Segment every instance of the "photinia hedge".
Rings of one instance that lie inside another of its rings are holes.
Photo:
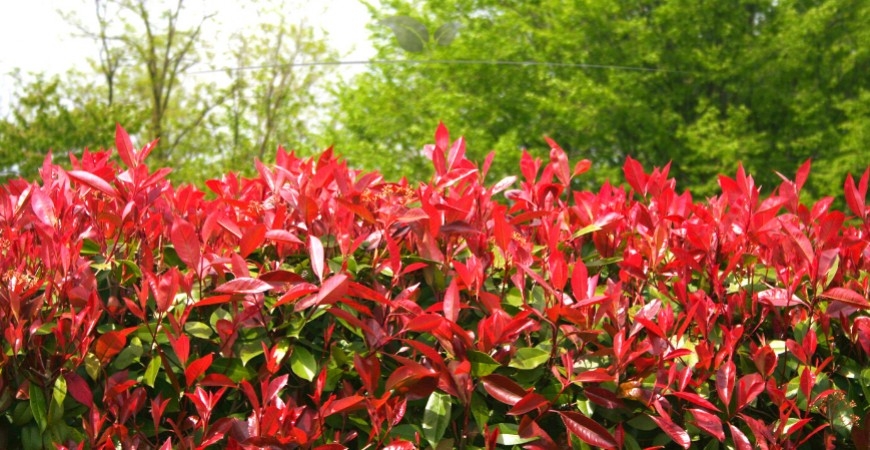
[[[799,196],[811,168],[808,161],[764,198],[747,173],[719,177],[721,195],[700,201],[678,191],[666,167],[648,173],[632,158],[624,163],[626,186],[605,185],[597,192],[572,190],[572,179],[591,168],[585,159],[571,167],[564,151],[552,140],[549,162],[523,154],[518,174],[488,186],[483,183],[492,155],[480,167],[465,158],[463,139],[451,142],[443,124],[425,151],[435,168],[429,183],[387,182],[377,174],[351,170],[329,150],[311,160],[280,150],[272,167],[256,162],[259,177],[244,180],[231,173],[206,183],[209,193],[190,186],[173,187],[165,178],[169,169],[150,171],[144,162],[154,143],[137,150],[118,126],[116,152],[86,152],[66,170],[45,160],[39,182],[10,181],[0,195],[0,447],[73,449],[222,448],[236,449],[449,448],[688,448],[723,449],[870,448],[870,315],[870,210],[865,203],[870,170],[844,186],[848,214],[833,209],[831,197],[806,206]]]

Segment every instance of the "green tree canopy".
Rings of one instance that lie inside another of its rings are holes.
[[[122,104],[105,105],[101,89],[82,84],[88,79],[77,73],[71,72],[63,76],[48,77],[41,75],[30,77],[18,73],[14,74],[16,96],[10,100],[15,107],[6,118],[0,118],[0,181],[21,175],[28,176],[34,174],[41,165],[48,151],[52,151],[59,162],[65,161],[68,153],[79,154],[86,148],[95,150],[114,146],[115,122],[129,124],[130,132],[138,132],[144,122],[144,113]]]
[[[471,153],[479,160],[492,148],[498,153],[496,173],[515,167],[522,146],[546,156],[542,134],[552,137],[575,158],[592,158],[598,180],[617,178],[621,164],[629,154],[647,165],[663,165],[670,161],[682,186],[702,195],[714,192],[717,172],[733,172],[740,161],[767,188],[779,183],[775,170],[790,175],[807,157],[815,160],[813,175],[807,189],[813,197],[839,192],[846,172],[862,170],[867,161],[870,128],[870,78],[866,77],[870,55],[870,3],[858,0],[754,0],[701,2],[689,0],[563,1],[450,0],[435,2],[384,0],[370,10],[381,21],[373,27],[378,60],[410,60],[406,63],[381,63],[337,90],[339,107],[333,139],[354,163],[378,168],[392,175],[424,171],[420,149],[440,119],[471,142]],[[458,36],[446,46],[431,40],[418,52],[411,52],[395,30],[396,16],[413,18],[431,31],[451,21],[460,24]]]

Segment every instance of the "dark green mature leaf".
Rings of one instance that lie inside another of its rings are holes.
[[[401,48],[409,52],[418,53],[424,51],[429,41],[429,35],[427,27],[417,20],[410,17],[397,15],[382,19],[381,23],[391,28]]]
[[[29,388],[30,406],[34,420],[36,421],[39,427],[40,431],[45,431],[48,423],[48,408],[46,399],[44,393],[40,387],[34,383],[31,383]]]

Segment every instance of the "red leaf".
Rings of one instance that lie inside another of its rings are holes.
[[[81,376],[74,372],[65,372],[64,376],[67,386],[68,391],[76,401],[90,408],[93,407],[93,395],[91,389]]]
[[[572,177],[575,177],[582,174],[586,172],[590,169],[592,165],[591,161],[587,159],[582,160],[578,161],[573,170]]]
[[[72,170],[67,173],[69,177],[91,188],[99,191],[113,198],[117,197],[117,191],[106,181],[100,177],[92,173],[81,170]]]
[[[176,339],[168,328],[164,328],[165,333],[168,338],[175,353],[182,365],[185,365],[189,357],[190,345],[190,339],[186,334],[182,334]]]
[[[135,150],[131,140],[128,134],[120,124],[116,124],[116,137],[115,135],[116,148],[121,159],[127,167],[136,167],[139,162],[135,154]]]
[[[735,379],[735,372],[736,370],[734,362],[730,360],[722,364],[716,374],[716,386],[718,395],[724,404],[726,410],[729,410],[731,398],[732,398]]]
[[[208,306],[212,305],[221,304],[228,302],[232,299],[232,295],[227,294],[223,295],[212,296],[204,298],[197,302],[193,304],[193,307]]]
[[[758,349],[757,353],[753,356],[753,360],[760,373],[765,377],[769,377],[775,369],[777,364],[777,357],[775,353],[769,345],[766,345]]]
[[[484,389],[495,399],[501,402],[512,406],[517,404],[528,392],[512,380],[502,375],[496,374],[492,374],[486,376],[481,379]]]
[[[815,384],[815,377],[810,368],[805,366],[801,374],[800,383],[800,388],[802,392],[806,397],[807,401],[811,400],[812,390]]]
[[[57,219],[54,204],[50,197],[40,188],[38,186],[34,186],[31,190],[31,207],[35,215],[43,224],[54,227],[57,223]]]
[[[317,295],[316,305],[325,304],[329,304],[333,303],[345,295],[348,289],[348,276],[345,274],[337,274],[324,281]]]
[[[200,243],[194,226],[182,218],[176,218],[173,222],[170,233],[170,237],[176,252],[181,260],[191,269],[198,270],[201,255],[200,250]]]
[[[731,432],[732,438],[736,446],[737,450],[752,450],[752,445],[748,438],[740,429],[733,425],[729,423],[729,428]]]
[[[603,388],[593,386],[589,386],[584,388],[584,393],[591,402],[609,409],[619,409],[625,406],[621,399],[619,399],[615,393]]]
[[[417,222],[421,220],[425,220],[430,218],[429,214],[420,208],[411,208],[405,212],[399,217],[396,220],[396,222],[401,223],[412,223]]]
[[[245,231],[240,242],[240,248],[239,255],[243,258],[245,258],[262,245],[265,238],[266,228],[262,223],[258,223]]]
[[[700,429],[717,438],[721,442],[723,442],[725,438],[724,430],[722,426],[722,422],[719,417],[705,410],[694,408],[689,410],[693,417],[693,421]]]
[[[322,411],[321,416],[323,417],[327,417],[331,415],[336,414],[355,409],[365,402],[365,397],[358,395],[353,395],[351,396],[345,397],[331,402],[326,405]]]
[[[206,374],[203,378],[199,383],[201,386],[208,387],[237,387],[236,383],[226,375],[217,373],[213,373],[209,374]]]
[[[840,287],[835,287],[827,290],[821,294],[821,297],[839,301],[859,308],[866,309],[870,308],[870,304],[865,297],[852,289]]]
[[[453,278],[444,296],[443,305],[443,310],[445,318],[450,321],[456,323],[460,309],[459,292],[458,286],[455,278]]]
[[[572,289],[575,300],[580,301],[588,298],[589,296],[588,270],[584,263],[578,258],[573,267],[570,284]]]
[[[308,240],[309,242],[309,251],[311,266],[315,274],[321,282],[323,282],[324,262],[324,251],[322,243],[318,237],[310,235]]]
[[[612,434],[605,428],[597,422],[579,412],[567,411],[560,411],[559,413],[567,429],[583,441],[591,445],[606,448],[613,448],[617,447],[617,443]]]
[[[190,363],[186,368],[184,373],[187,386],[192,386],[196,379],[205,372],[212,363],[213,355],[210,353],[205,356],[197,359]]]
[[[803,306],[808,306],[800,298],[795,295],[790,296],[789,298],[787,289],[779,288],[772,288],[757,293],[757,297],[760,302],[767,305],[776,307]]]
[[[438,151],[446,151],[449,145],[449,133],[447,127],[440,121],[435,133],[435,144]]]
[[[692,392],[675,391],[670,394],[699,406],[718,412],[721,412],[716,406],[701,396]]]
[[[229,294],[251,294],[262,293],[272,289],[272,285],[259,279],[244,277],[240,277],[223,284],[216,289],[215,292]]]
[[[408,330],[418,332],[429,332],[439,327],[445,318],[437,314],[425,313],[427,314],[422,314],[415,317],[408,322],[405,327]]]
[[[596,369],[585,371],[580,373],[572,378],[572,381],[577,382],[585,382],[589,383],[596,382],[612,382],[616,381],[615,376],[609,373],[603,368],[596,368]]]
[[[686,449],[690,448],[691,444],[691,441],[687,431],[682,428],[672,421],[669,417],[648,415],[647,416],[651,418],[675,443]]]
[[[521,415],[534,410],[542,410],[549,406],[550,402],[544,397],[542,395],[532,391],[528,393],[521,399],[508,411],[507,415]]]
[[[856,187],[854,180],[851,174],[847,174],[847,176],[844,187],[844,194],[846,202],[850,209],[858,218],[864,218],[866,192],[866,188],[863,192]],[[865,171],[865,178],[867,174]]]
[[[136,327],[126,328],[127,329],[109,331],[98,338],[95,343],[94,352],[95,356],[104,364],[108,362],[113,357],[126,347],[126,337],[131,333],[136,330]]]
[[[358,354],[354,354],[354,366],[365,388],[369,394],[374,395],[376,391],[380,377],[380,362],[377,357],[373,354],[367,357],[363,357]]]
[[[265,233],[265,238],[278,242],[289,244],[298,244],[300,245],[304,243],[300,239],[290,232],[285,230],[275,229],[277,230],[270,230]]]
[[[760,393],[764,391],[765,385],[761,375],[757,373],[754,373],[741,377],[738,382],[737,397],[737,409],[739,410],[745,407],[755,399]]]
[[[400,393],[406,392],[417,383],[427,378],[437,378],[437,373],[418,364],[413,365],[406,364],[399,367],[391,373],[386,382],[385,386],[387,391],[395,389]]]
[[[297,274],[286,270],[279,270],[281,269],[263,273],[259,275],[258,279],[272,284],[293,283],[300,283],[305,282],[304,278]]]
[[[626,181],[634,191],[643,196],[646,196],[646,188],[648,176],[644,171],[643,168],[639,162],[630,157],[627,157],[623,170]]]
[[[157,311],[161,313],[166,312],[172,304],[179,289],[179,281],[180,276],[178,270],[174,267],[162,275],[161,274],[154,293]]]

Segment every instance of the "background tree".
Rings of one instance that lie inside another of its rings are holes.
[[[150,116],[146,130],[149,137],[162,140],[154,156],[171,163],[173,154],[188,134],[201,125],[212,109],[224,101],[225,97],[215,86],[205,89],[183,85],[183,74],[198,64],[205,63],[208,55],[203,34],[203,26],[215,17],[216,12],[204,12],[197,17],[182,0],[173,3],[161,2],[157,3],[140,0],[94,0],[96,14],[96,29],[78,20],[77,27],[87,36],[95,40],[100,50],[100,58],[96,67],[105,80],[108,90],[108,104],[113,104],[119,74],[130,73],[131,82],[126,87],[127,102],[133,99],[145,100]]]
[[[731,171],[740,160],[767,187],[778,183],[774,170],[791,174],[807,157],[817,161],[807,191],[815,197],[840,191],[846,171],[858,172],[866,162],[870,79],[864,76],[870,59],[867,25],[870,4],[856,0],[700,2],[686,0],[601,2],[458,0],[431,2],[384,0],[370,9],[381,22],[373,27],[378,60],[412,60],[407,64],[377,64],[355,80],[337,89],[339,113],[331,136],[356,164],[379,168],[392,175],[423,171],[419,148],[431,139],[432,125],[441,119],[470,140],[473,154],[479,159],[492,148],[499,152],[497,173],[514,167],[522,146],[546,156],[541,135],[550,135],[575,157],[591,158],[599,181],[618,178],[618,168],[628,154],[651,166],[671,162],[682,186],[704,196],[714,191],[717,173]],[[454,20],[462,25],[457,38],[448,46],[430,45],[418,53],[403,51],[394,34],[394,16],[410,16],[431,30]]]
[[[329,72],[330,68],[319,63],[335,60],[335,52],[328,48],[325,42],[316,38],[314,30],[303,22],[293,23],[279,5],[266,3],[259,12],[263,20],[252,29],[237,34],[232,38],[231,51],[235,67],[228,70],[226,75],[233,80],[233,91],[216,116],[223,125],[217,138],[224,149],[222,160],[225,170],[249,166],[250,157],[269,160],[279,145],[302,150],[317,149],[314,130],[315,118],[325,113],[319,105],[328,93],[320,88],[322,80]]]
[[[298,65],[332,58],[322,36],[295,16],[291,2],[265,0],[252,5],[261,9],[262,24],[237,32],[226,49],[211,45],[219,40],[219,11],[197,10],[183,0],[154,2],[139,0],[93,0],[92,15],[64,15],[94,46],[93,72],[80,72],[53,79],[20,77],[17,90],[26,93],[12,100],[11,114],[0,122],[0,174],[31,177],[42,162],[44,152],[51,148],[61,151],[111,145],[116,121],[121,123],[143,143],[159,137],[160,143],[151,157],[153,164],[173,166],[175,180],[200,181],[238,167],[237,161],[249,161],[253,156],[268,157],[280,143],[290,146],[311,143],[306,121],[317,99],[317,86],[328,67]],[[236,67],[217,69],[218,56],[231,55]]]
[[[121,104],[106,105],[103,100],[105,93],[103,89],[96,89],[86,84],[87,78],[74,71],[61,76],[47,77],[40,75],[30,78],[19,73],[15,75],[15,91],[20,94],[10,100],[15,106],[8,117],[0,118],[0,181],[19,176],[31,176],[41,165],[47,152],[51,149],[57,162],[67,161],[67,153],[79,155],[86,147],[94,150],[114,146],[115,121],[131,125],[130,132],[138,132],[144,122],[143,112]]]

